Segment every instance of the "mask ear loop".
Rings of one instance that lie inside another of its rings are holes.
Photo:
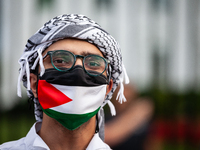
[[[111,65],[108,64],[107,74],[108,82],[107,84],[109,84],[111,79]]]
[[[99,123],[98,114],[96,114],[96,126],[95,133],[98,133],[99,131]]]
[[[39,97],[35,98],[35,96],[33,100],[34,102],[34,106],[35,104],[34,108],[36,108],[34,112],[36,121],[42,121],[43,119],[43,113],[41,112],[43,112],[40,105],[38,98]],[[38,95],[38,85],[40,76],[39,71],[39,64],[38,64],[35,69],[34,75],[35,74],[37,76],[36,91],[37,97]]]

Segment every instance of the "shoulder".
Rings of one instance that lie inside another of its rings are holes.
[[[4,143],[1,145],[0,146],[0,150],[25,150],[26,148],[24,141],[24,138],[21,138],[21,139],[14,141]]]
[[[40,124],[39,122],[37,123],[35,123],[30,130],[26,136],[27,137],[22,138],[18,140],[4,143],[1,145],[0,146],[0,150],[21,150],[32,149],[35,139],[37,139],[38,136],[36,132],[37,128],[40,128]],[[37,127],[38,125],[39,127]]]

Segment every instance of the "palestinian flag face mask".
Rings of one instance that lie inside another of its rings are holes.
[[[37,90],[38,94],[38,99],[42,108],[43,112],[50,117],[55,119],[65,127],[70,130],[74,130],[86,122],[95,115],[96,115],[100,108],[104,100],[106,92],[106,87],[108,83],[107,78],[103,75],[95,76],[91,76],[87,74],[84,70],[82,66],[76,66],[68,72],[61,72],[53,68],[45,70],[44,76],[39,77]]]

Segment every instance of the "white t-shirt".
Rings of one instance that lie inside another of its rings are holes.
[[[1,145],[0,146],[0,150],[50,150],[50,149],[42,139],[37,133],[40,130],[41,126],[41,122],[38,122],[34,124],[28,133],[27,136],[16,141],[13,141],[5,143]],[[88,146],[86,149],[87,150],[111,150],[109,146],[101,140],[97,132],[93,137]]]

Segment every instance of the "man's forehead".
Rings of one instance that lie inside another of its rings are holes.
[[[57,41],[52,44],[47,48],[46,49],[43,53],[44,56],[48,51],[62,50],[66,50],[71,52],[76,55],[81,55],[85,56],[90,55],[98,55],[104,57],[104,56],[97,46],[91,43],[84,40],[75,39],[71,39],[72,38],[68,39],[64,39]]]

